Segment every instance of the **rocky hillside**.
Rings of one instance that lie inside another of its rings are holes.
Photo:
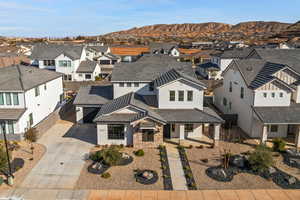
[[[268,37],[286,30],[287,28],[292,26],[292,24],[285,23],[275,22],[253,21],[255,22],[245,22],[234,25],[212,22],[207,23],[191,24],[161,24],[129,29],[124,31],[115,32],[104,35],[104,37],[109,38],[114,38],[118,39],[131,37],[132,38],[147,38],[147,37],[164,39],[162,38],[175,38],[218,39],[226,40],[237,39],[247,39],[250,37]]]

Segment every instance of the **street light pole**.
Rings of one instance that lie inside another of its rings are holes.
[[[6,149],[7,158],[9,171],[8,178],[8,183],[9,185],[13,185],[13,177],[12,173],[10,160],[9,153],[8,145],[7,140],[6,134],[5,123],[4,126],[2,124],[1,126],[4,138],[4,141]]]

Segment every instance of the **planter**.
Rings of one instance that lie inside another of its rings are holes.
[[[157,182],[158,178],[158,175],[156,171],[145,169],[147,170],[135,170],[135,174],[134,174],[136,181],[142,184],[147,185],[153,184]]]
[[[164,188],[166,190],[173,190],[173,188],[171,176],[169,165],[167,154],[165,146],[159,146],[159,151],[161,163],[162,169],[163,178]]]
[[[93,163],[89,165],[87,169],[88,171],[89,172],[94,174],[98,174],[98,175],[102,174],[109,169],[109,166],[104,164],[105,163],[99,162],[93,162]]]
[[[189,190],[197,190],[197,188],[195,180],[193,176],[192,170],[191,170],[187,156],[184,148],[179,146],[178,148],[179,154],[181,161],[182,165],[186,180],[187,184]]]

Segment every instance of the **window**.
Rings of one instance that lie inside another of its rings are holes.
[[[6,105],[12,105],[11,98],[11,93],[5,93],[6,101]]]
[[[174,132],[175,132],[175,124],[171,124],[171,131]]]
[[[18,93],[12,93],[13,97],[13,104],[15,105],[19,105],[19,102]]]
[[[178,101],[184,101],[184,91],[178,91]]]
[[[149,85],[149,91],[153,91],[154,89],[154,83],[152,81]]]
[[[139,87],[139,83],[134,83],[134,87]]]
[[[281,91],[279,95],[282,99],[283,96],[283,93]]]
[[[223,101],[223,105],[226,106],[227,106],[227,100],[224,96]]]
[[[130,83],[126,83],[127,87],[131,87],[133,85]]]
[[[6,125],[5,121],[0,121],[0,134],[3,134],[6,130]]]
[[[243,99],[244,97],[244,88],[242,86],[241,89],[240,98]]]
[[[119,87],[124,87],[124,83],[119,83]]]
[[[124,134],[124,125],[120,124],[121,125],[115,124],[113,125],[108,125],[108,139],[113,140],[123,140],[125,135]]]
[[[59,66],[62,67],[71,67],[71,61],[65,60],[60,60],[59,62]]]
[[[278,125],[271,125],[269,126],[268,127],[268,132],[278,132]]]
[[[2,93],[0,93],[0,105],[4,105],[4,94]]]
[[[232,92],[232,82],[230,80],[229,87],[229,92]]]
[[[175,101],[175,91],[169,91],[169,100],[171,101]]]
[[[154,140],[154,130],[149,129],[146,129],[142,130],[142,141],[145,142],[153,142]]]
[[[47,86],[48,85],[44,84],[44,90],[47,90]]]
[[[44,65],[45,66],[55,66],[55,60],[45,60],[43,61]]]
[[[40,95],[40,92],[39,87],[38,85],[35,89],[35,95],[36,97]]]
[[[186,124],[185,123],[184,128],[185,133],[193,132],[193,128],[194,130],[193,125],[194,124]]]
[[[193,91],[188,91],[187,94],[187,101],[193,101]]]
[[[8,121],[7,126],[8,124],[8,134],[14,134],[14,126],[12,121]]]
[[[91,74],[85,74],[85,79],[90,80],[91,78]]]
[[[33,124],[33,114],[31,112],[29,115],[29,123],[31,127]]]
[[[110,65],[111,64],[110,60],[100,60],[100,64],[103,65]]]
[[[275,93],[272,93],[272,98],[275,98]]]
[[[267,93],[263,93],[263,97],[266,98],[267,98]]]

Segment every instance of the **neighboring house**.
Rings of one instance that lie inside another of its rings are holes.
[[[44,69],[52,70],[63,74],[63,79],[66,81],[86,81],[93,80],[95,76],[99,76],[101,71],[97,68],[94,62],[90,62],[90,60],[87,56],[86,47],[81,45],[64,45],[44,44],[34,46],[32,53],[30,57],[32,61],[31,65]],[[88,67],[89,69],[86,76],[82,74],[86,72],[81,72],[81,69],[78,70],[79,67],[87,69]],[[90,70],[95,69],[95,72]],[[92,66],[86,66],[90,64]],[[84,78],[87,77],[87,79]]]
[[[187,49],[183,48],[173,47],[170,51],[170,55],[174,57],[179,57],[185,55],[190,55],[198,53],[202,51],[201,49]]]
[[[86,61],[82,61],[76,71],[75,77],[76,81],[95,81],[97,76],[98,77],[101,73],[101,69],[99,64],[98,63],[98,62],[87,59]]]
[[[221,78],[221,73],[226,70],[226,69],[228,66],[233,60],[234,59],[243,59],[247,57],[253,49],[251,48],[241,48],[243,49],[239,49],[227,50],[222,53],[213,55],[211,61],[219,65],[220,71],[217,76],[219,78]]]
[[[0,68],[5,67],[12,66],[10,65],[23,64],[28,65],[30,64],[30,60],[25,56],[24,55],[20,55],[13,53],[0,53]]]
[[[149,45],[150,49],[150,52],[153,54],[160,54],[169,55],[170,53],[173,48],[178,47],[178,44],[172,43],[150,43]]]
[[[102,78],[104,78],[110,75],[111,74],[115,64],[121,62],[121,58],[110,53],[105,53],[107,54],[103,54],[103,55],[93,59],[99,63],[99,64],[101,68],[101,72],[99,76]]]
[[[102,46],[87,46],[86,51],[86,57],[90,59],[90,60],[94,60],[92,59],[100,57],[108,53],[110,53],[110,48],[108,46],[104,46],[104,45]]]
[[[20,65],[14,65],[9,67],[1,68],[0,69],[0,134],[4,131],[6,132],[9,139],[14,140],[21,140],[25,131],[28,129],[37,125],[59,107],[60,103],[63,98],[63,92],[62,75],[56,72]],[[0,137],[4,137],[2,133]]]
[[[197,66],[197,71],[202,78],[209,80],[218,80],[221,78],[217,76],[219,75],[220,70],[219,66],[215,63],[211,62],[208,62],[201,64]]]
[[[250,137],[257,138],[261,138],[262,142],[266,141],[268,137],[272,138],[277,137],[286,137],[290,135],[295,136],[297,147],[300,147],[300,139],[299,135],[300,121],[300,85],[300,50],[255,49],[247,59],[233,60],[223,73],[223,85],[215,90],[215,105],[226,114],[238,114],[238,124]]]
[[[195,72],[190,64],[181,63],[176,61],[171,57],[162,55],[144,56],[134,63],[122,64],[114,68],[112,76],[112,86],[94,86],[81,88],[74,102],[76,106],[77,123],[89,123],[93,122],[97,124],[97,144],[101,145],[122,144],[140,148],[145,147],[155,147],[163,142],[164,138],[177,138],[181,139],[194,138],[201,138],[202,134],[206,131],[212,135],[217,146],[220,135],[220,128],[223,121],[214,111],[203,105],[204,91],[207,87],[202,82],[195,78]],[[208,130],[203,127],[210,127]]]
[[[134,62],[138,60],[139,58],[145,54],[149,54],[150,52],[150,51],[149,47],[143,46],[114,46],[110,48],[112,54],[116,56],[120,57],[122,63],[123,62]]]

